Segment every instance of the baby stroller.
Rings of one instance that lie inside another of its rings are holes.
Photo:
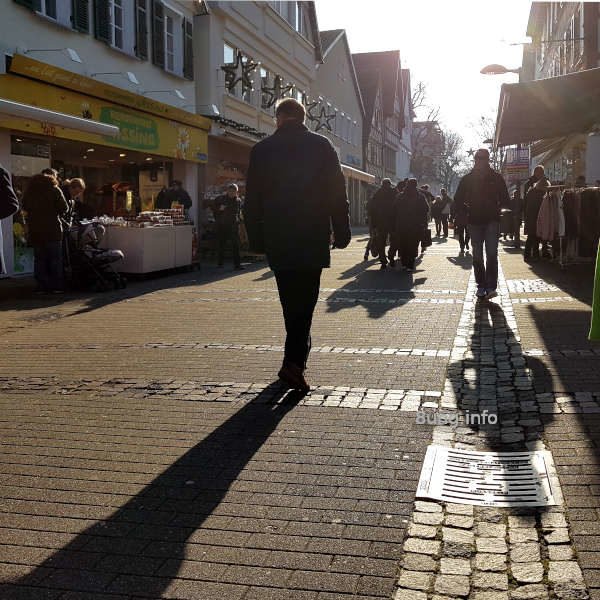
[[[126,287],[128,281],[114,269],[113,263],[124,259],[123,251],[116,249],[107,249],[99,248],[99,244],[105,234],[105,227],[98,222],[82,221],[73,225],[67,238],[67,270],[70,275],[70,282],[73,287],[86,288],[92,287],[97,291],[106,291],[112,288],[117,289]]]

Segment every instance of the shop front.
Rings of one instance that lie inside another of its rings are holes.
[[[140,212],[153,210],[159,193],[174,180],[180,180],[193,201],[188,216],[192,222],[198,222],[201,172],[208,159],[208,132],[211,122],[204,118],[113,86],[17,55],[12,60],[8,73],[0,76],[0,161],[12,172],[15,189],[21,195],[32,176],[46,167],[54,167],[63,179],[79,177],[86,181],[85,201],[97,216],[121,217],[125,220],[133,219]],[[11,275],[31,272],[33,267],[30,249],[26,245],[26,220],[21,213],[3,221],[5,273]]]

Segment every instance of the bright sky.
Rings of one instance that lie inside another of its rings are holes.
[[[498,63],[512,69],[521,66],[522,46],[510,46],[509,42],[522,42],[527,40],[525,35],[531,2],[527,0],[453,0],[315,0],[320,30],[345,29],[352,53],[400,49],[402,66],[410,69],[412,84],[420,80],[426,83],[429,103],[441,106],[440,120],[444,126],[459,133],[465,139],[465,149],[479,147],[482,141],[470,125],[484,115],[496,115],[501,84],[518,82],[516,74],[485,76],[478,72],[487,64]]]

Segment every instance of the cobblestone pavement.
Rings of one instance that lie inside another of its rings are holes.
[[[585,266],[562,272],[545,262],[530,266],[507,248],[501,256],[504,273],[498,302],[475,305],[469,257],[457,257],[457,242],[436,239],[413,274],[390,269],[380,272],[376,261],[362,262],[365,237],[358,235],[348,250],[334,252],[332,269],[325,270],[314,322],[313,347],[307,377],[314,388],[302,398],[272,382],[282,359],[283,326],[272,274],[257,262],[240,274],[208,267],[201,272],[135,283],[129,289],[102,295],[0,302],[0,598],[80,600],[187,599],[325,600],[395,598],[400,600],[600,598],[600,488],[598,465],[600,394],[599,346],[585,342],[591,294],[591,269]],[[430,442],[462,448],[505,450],[544,447],[553,452],[566,503],[546,510],[497,509],[414,499],[425,450]],[[416,410],[457,414],[487,410],[500,415],[496,427],[415,424]]]

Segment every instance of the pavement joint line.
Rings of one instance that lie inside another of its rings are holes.
[[[462,300],[451,298],[394,298],[372,297],[346,298],[336,296],[334,297],[319,297],[317,303],[338,304],[354,304],[358,303],[367,304],[384,304],[395,305],[418,304],[462,304]],[[155,298],[152,302],[162,302],[170,304],[222,303],[252,303],[256,302],[273,303],[279,303],[279,298],[274,295],[272,297],[246,296],[242,298],[223,297],[179,299],[174,300],[169,298]],[[143,298],[129,298],[123,301],[130,303],[144,303],[147,301]]]
[[[394,600],[402,600],[413,596],[423,600],[449,596],[476,598],[484,592],[489,596],[507,599],[518,593],[520,598],[566,598],[589,599],[589,594],[577,559],[557,561],[555,551],[558,545],[573,545],[564,505],[539,508],[526,507],[505,509],[416,499],[405,542]],[[472,300],[476,290],[473,273],[469,280],[462,313],[440,406],[449,409],[482,413],[484,409],[497,414],[499,424],[452,428],[439,423],[433,427],[433,443],[456,448],[478,450],[544,450],[542,416],[547,408],[564,405],[573,408],[577,404],[600,411],[599,393],[535,394],[532,376],[519,343],[520,338],[507,283],[499,264],[499,307]]]
[[[264,345],[221,342],[197,343],[157,342],[138,344],[76,344],[72,343],[56,344],[10,344],[11,349],[18,350],[61,350],[65,351],[78,350],[135,349],[174,349],[179,350],[183,349],[194,350],[211,349],[234,350],[250,350],[258,352],[284,352],[284,347],[280,345]],[[450,349],[390,348],[386,347],[354,347],[332,346],[316,346],[311,349],[311,353],[334,354],[374,354],[390,356],[406,356],[430,358],[447,358],[452,354]]]

